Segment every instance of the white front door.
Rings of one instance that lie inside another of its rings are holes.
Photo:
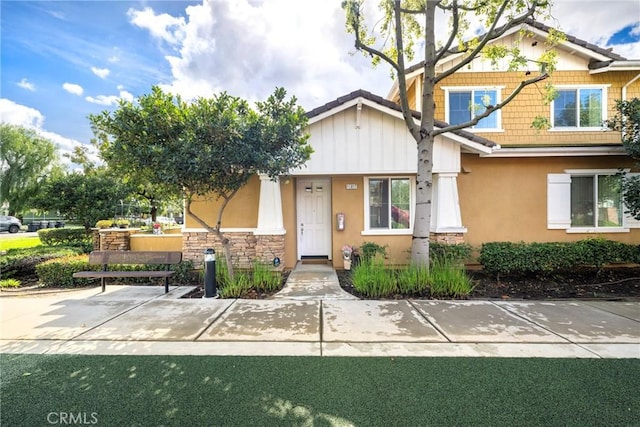
[[[331,258],[331,229],[332,225],[331,218],[331,194],[330,179],[311,179],[303,178],[297,180],[297,217],[298,249],[299,257],[326,257]]]

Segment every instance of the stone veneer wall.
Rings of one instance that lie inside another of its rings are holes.
[[[130,235],[140,230],[136,228],[119,229],[113,228],[106,229],[93,229],[93,246],[94,250],[107,250],[126,251],[130,250]]]
[[[250,232],[225,232],[224,236],[229,239],[230,243],[233,265],[243,268],[250,267],[255,260],[271,263],[275,257],[279,257],[282,261],[284,258],[284,235],[256,235]],[[204,249],[213,248],[216,252],[218,260],[222,255],[222,245],[217,235],[206,231],[183,231],[183,259],[192,261],[197,269],[202,266]]]
[[[451,245],[464,243],[464,233],[430,233],[430,241],[432,242]]]

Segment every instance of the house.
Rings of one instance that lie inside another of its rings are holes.
[[[572,241],[594,236],[629,243],[640,243],[640,223],[625,214],[620,191],[620,171],[638,172],[620,144],[621,134],[603,129],[602,122],[614,114],[614,100],[640,97],[640,60],[630,60],[570,36],[558,48],[558,67],[549,80],[560,94],[549,106],[543,103],[538,85],[527,86],[510,104],[479,122],[475,128],[438,135],[434,149],[434,180],[431,230],[433,240],[448,243],[465,242],[475,246],[492,241]],[[398,91],[394,85],[386,99],[360,89],[308,112],[310,141],[315,151],[308,163],[278,183],[257,175],[230,203],[222,220],[223,230],[232,242],[235,261],[241,264],[256,259],[272,260],[277,257],[289,268],[305,257],[331,258],[335,267],[341,267],[341,247],[346,244],[357,246],[368,240],[386,246],[391,262],[406,263],[411,241],[417,157],[416,145],[405,126],[398,104]],[[477,58],[467,67],[446,78],[436,90],[436,125],[467,121],[474,112],[470,105],[500,102],[522,79],[527,70],[495,71],[485,59]],[[505,34],[494,43],[518,43],[528,57],[538,57],[549,28],[533,21],[526,24],[526,35],[516,30]],[[184,257],[196,259],[206,245],[215,245],[215,239],[187,217],[183,240]],[[421,64],[407,70],[411,107],[420,110]],[[193,207],[213,221],[215,202],[203,202]],[[531,128],[534,116],[548,117],[552,127],[541,131]],[[452,54],[438,64],[439,73],[461,60]]]

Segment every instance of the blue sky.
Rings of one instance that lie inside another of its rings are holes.
[[[87,144],[92,136],[86,116],[116,107],[118,98],[131,100],[145,93],[155,84],[186,97],[205,96],[224,90],[251,100],[265,99],[276,86],[282,86],[298,97],[302,106],[308,110],[359,88],[385,96],[391,86],[387,67],[372,69],[369,62],[360,55],[353,55],[353,38],[344,32],[344,19],[339,0],[223,0],[197,1],[55,1],[2,0],[0,4],[1,51],[0,112],[2,121],[35,127],[59,146],[61,153],[69,151],[77,144]],[[640,1],[610,0],[606,2],[585,0],[576,1],[556,0],[552,14],[566,32],[630,58],[640,58]]]

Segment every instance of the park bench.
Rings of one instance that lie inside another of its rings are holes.
[[[168,293],[169,279],[176,272],[169,270],[171,265],[179,264],[182,259],[182,252],[172,251],[92,251],[89,256],[89,264],[94,265],[102,265],[102,271],[87,271],[77,272],[73,274],[73,278],[101,278],[102,292],[105,291],[106,284],[105,282],[107,278],[138,278],[142,277],[155,278],[164,278],[165,293]],[[165,265],[165,270],[133,271],[112,271],[108,270],[109,266],[118,264],[150,264]]]

